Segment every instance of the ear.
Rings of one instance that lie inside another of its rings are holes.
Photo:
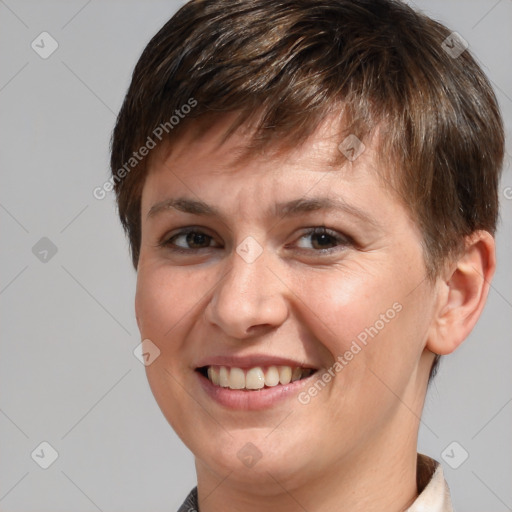
[[[430,351],[440,355],[445,355],[453,352],[467,337],[475,325],[484,307],[496,266],[495,249],[495,242],[493,237],[488,231],[476,231],[466,239],[464,253],[455,261],[451,263],[444,275],[438,278],[438,299],[435,317],[429,335],[426,346]]]
[[[136,290],[134,304],[134,310],[137,323],[140,334],[141,338],[142,337],[143,327],[142,322],[142,318],[140,312],[139,300],[138,287]]]

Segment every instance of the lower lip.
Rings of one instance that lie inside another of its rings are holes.
[[[317,372],[304,379],[298,380],[286,385],[277,384],[277,386],[248,391],[242,390],[235,390],[228,388],[215,385],[207,378],[198,372],[196,372],[203,390],[214,400],[221,405],[231,409],[244,410],[260,410],[269,408],[287,399],[296,398],[300,390],[308,385],[311,379],[315,377]]]

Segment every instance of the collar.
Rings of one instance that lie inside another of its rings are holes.
[[[444,477],[441,464],[435,460],[425,455],[417,453],[417,485],[419,495],[411,506],[405,512],[453,512],[450,494],[448,486]]]
[[[439,462],[425,455],[417,453],[417,485],[419,494],[415,501],[405,512],[454,512],[452,507],[449,489],[444,477],[442,467]],[[198,503],[197,490],[195,486],[190,492],[186,499],[177,512],[200,512]]]

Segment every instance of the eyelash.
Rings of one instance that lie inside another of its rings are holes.
[[[337,246],[324,249],[305,249],[301,248],[302,251],[312,251],[321,254],[328,254],[350,245],[354,243],[352,239],[349,236],[340,234],[323,226],[312,228],[303,233],[299,239],[305,238],[314,235],[327,235],[333,239]],[[180,247],[174,246],[173,242],[176,238],[187,235],[191,233],[204,235],[212,241],[213,237],[205,233],[198,228],[190,227],[191,228],[184,229],[167,238],[165,238],[156,245],[170,250],[175,253],[185,254],[189,254],[206,249],[210,249],[213,247],[206,247],[189,249],[185,249]]]

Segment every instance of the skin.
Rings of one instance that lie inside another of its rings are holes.
[[[149,384],[165,417],[195,456],[201,512],[222,511],[228,502],[230,511],[274,510],[343,511],[403,510],[417,498],[416,479],[417,436],[433,354],[449,354],[471,331],[484,305],[495,266],[493,237],[484,231],[473,234],[461,258],[447,262],[446,269],[434,282],[427,280],[420,233],[405,207],[377,175],[375,143],[368,143],[362,155],[336,170],[324,165],[339,143],[332,119],[328,119],[305,144],[286,154],[266,154],[240,165],[233,165],[235,152],[247,142],[248,133],[238,132],[221,145],[222,134],[229,122],[229,116],[199,138],[188,132],[170,149],[155,149],[142,194],[142,237],[135,306],[142,339],[149,339],[160,349],[160,356],[146,368]],[[195,371],[200,359],[210,356],[262,354],[289,357],[315,367],[321,376],[367,327],[373,326],[397,302],[402,308],[306,406],[298,401],[297,394],[261,411],[232,410],[217,403],[203,391]],[[306,196],[340,197],[373,219],[370,224],[344,211],[316,211],[280,218],[264,213],[276,203]],[[149,209],[158,202],[175,197],[197,198],[220,209],[223,218],[195,215],[170,208],[148,217]],[[173,242],[189,252],[181,255],[159,244],[189,225],[210,237],[191,247],[183,235]],[[250,264],[236,253],[236,248],[247,236],[253,236],[264,252]],[[244,466],[236,453],[250,441],[263,456],[251,467]],[[323,225],[343,237],[341,241],[306,234],[306,229]],[[320,254],[323,247],[332,249],[331,254]],[[347,235],[355,242],[342,242]]]

